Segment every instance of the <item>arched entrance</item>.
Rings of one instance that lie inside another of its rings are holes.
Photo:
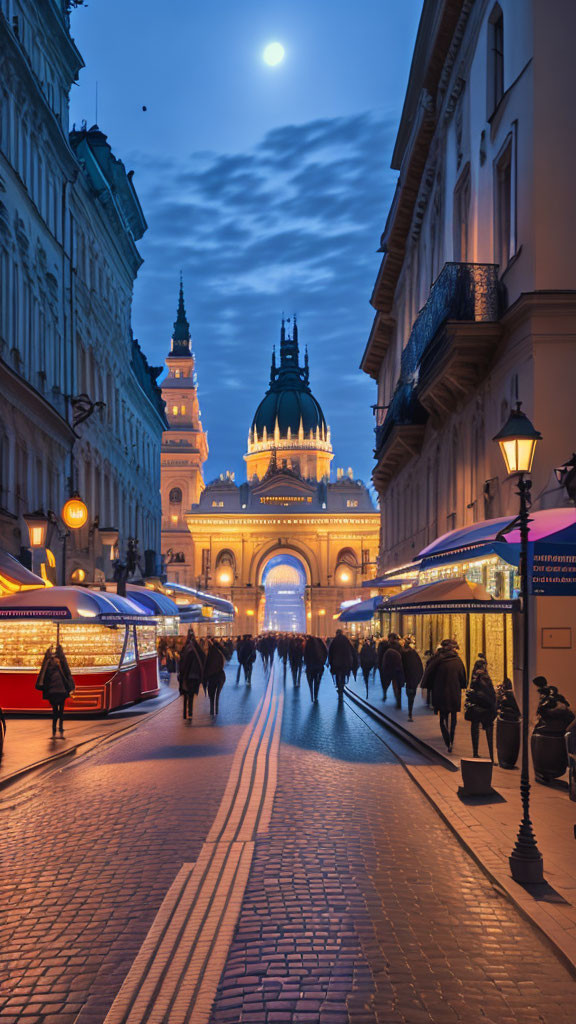
[[[262,625],[262,630],[269,631],[303,633],[306,629],[305,591],[306,583],[306,573],[303,565],[297,557],[287,554],[273,556],[265,566],[262,577],[262,583],[265,589],[264,615]]]

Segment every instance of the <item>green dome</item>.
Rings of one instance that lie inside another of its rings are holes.
[[[281,437],[286,437],[289,429],[293,437],[298,434],[301,424],[305,435],[315,432],[319,428],[321,434],[325,436],[327,427],[323,412],[318,402],[311,392],[309,385],[308,357],[306,352],[304,367],[299,366],[298,329],[295,322],[292,337],[286,337],[285,323],[283,319],[281,331],[280,366],[276,367],[276,357],[273,353],[269,388],[265,396],[258,406],[251,425],[251,434],[255,430],[260,438],[265,428],[268,436],[273,435],[277,422]]]

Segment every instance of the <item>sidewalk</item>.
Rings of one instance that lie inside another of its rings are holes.
[[[543,856],[546,885],[532,887],[530,891],[514,882],[510,875],[508,857],[514,845],[521,817],[520,771],[502,769],[494,765],[492,784],[498,796],[491,798],[460,798],[457,793],[462,777],[447,766],[433,764],[424,766],[404,766],[468,851],[490,877],[548,938],[576,972],[576,842],[574,836],[576,817],[576,803],[569,800],[567,788],[544,786],[531,780],[531,816],[539,848]],[[379,680],[370,685],[369,702],[387,718],[442,755],[459,769],[461,757],[472,757],[469,726],[460,714],[452,755],[448,755],[440,734],[438,719],[424,704],[419,691],[416,698],[413,723],[408,722],[406,709],[397,710],[392,695],[383,703]],[[360,679],[349,688],[365,699],[365,687]],[[488,756],[483,733],[480,740],[480,756]]]
[[[128,730],[165,706],[178,696],[178,692],[162,684],[160,696],[114,712],[103,718],[89,718],[65,717],[63,738],[51,736],[51,719],[49,715],[33,717],[6,716],[7,727],[3,755],[0,761],[0,790],[34,770],[50,765],[64,757],[86,749],[91,745],[103,741]]]

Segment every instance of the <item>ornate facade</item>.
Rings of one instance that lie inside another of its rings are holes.
[[[576,68],[567,41],[576,31],[576,7],[568,0],[559,0],[552,18],[545,0],[523,5],[511,0],[425,0],[392,165],[400,177],[381,242],[382,262],[371,299],[377,315],[360,365],[378,385],[374,480],[382,510],[381,570],[407,563],[438,536],[488,518],[517,514],[516,478],[506,477],[499,449],[492,440],[518,399],[543,436],[533,468],[534,508],[563,504],[568,499],[554,481],[553,467],[561,465],[575,448],[576,414],[572,385],[576,371],[576,300],[573,251],[576,216],[572,187],[576,168],[576,143],[569,125],[576,86]],[[564,686],[567,664],[574,664],[574,597],[538,600],[532,664]],[[545,628],[553,625],[571,635],[571,654],[543,643]],[[554,73],[560,61],[563,75]]]
[[[131,178],[97,127],[68,132],[68,93],[84,63],[71,37],[67,2],[0,0],[0,391],[0,546],[18,555],[28,547],[28,537],[22,514],[41,508],[59,511],[72,490],[78,489],[89,509],[89,524],[69,538],[66,578],[78,567],[89,576],[106,564],[97,526],[117,527],[122,549],[130,535],[137,538],[151,570],[160,552],[160,443],[165,420],[156,378],[130,331],[132,288],[141,260],[136,243],[147,228]],[[62,580],[62,538],[54,528],[48,541]]]
[[[330,481],[330,464],[333,458],[330,431],[320,406],[310,390],[308,356],[300,366],[297,324],[290,332],[282,322],[279,361],[273,356],[268,390],[257,409],[250,427],[246,457],[248,481],[239,485],[228,472],[203,488],[197,502],[182,515],[189,531],[188,547],[181,542],[184,559],[168,561],[168,579],[206,590],[233,601],[237,614],[231,632],[255,632],[264,628],[308,629],[325,635],[333,634],[342,601],[361,595],[360,584],[374,574],[379,540],[379,518],[364,484],[339,470],[335,481]],[[182,465],[179,477],[172,465],[163,464],[164,523],[171,514],[170,489],[201,488],[201,462],[208,451],[198,418],[188,468]],[[266,606],[271,587],[285,604],[283,618]],[[177,384],[170,376],[164,382],[167,404]],[[171,531],[166,524],[163,543],[174,542],[177,523]],[[167,443],[178,429],[175,424],[167,436]],[[164,449],[166,455],[174,449],[166,443]]]

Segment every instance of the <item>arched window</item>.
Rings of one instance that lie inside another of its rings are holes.
[[[222,586],[229,586],[233,584],[236,573],[236,562],[234,554],[230,549],[223,549],[218,554],[215,567],[216,577],[216,582]]]
[[[489,119],[497,108],[504,94],[504,26],[503,13],[499,3],[496,3],[490,15],[488,26],[488,43],[487,66],[488,75],[487,82],[487,115]]]
[[[181,504],[183,496],[182,491],[180,487],[173,487],[169,493],[169,500],[171,504]]]

